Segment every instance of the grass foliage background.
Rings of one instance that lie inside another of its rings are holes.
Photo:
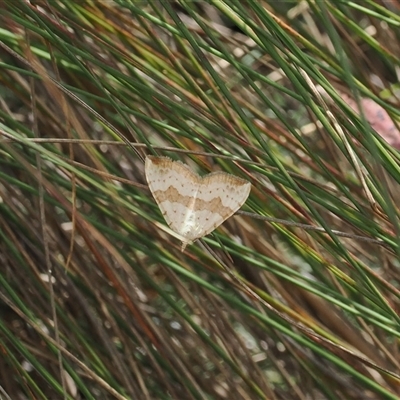
[[[0,313],[0,399],[400,399],[399,159],[397,121],[400,115],[398,94],[400,11],[399,2],[349,1],[297,2],[230,1],[82,1],[53,0],[32,2],[4,0],[0,21],[0,194]],[[181,254],[178,240],[163,231],[164,220],[148,189],[144,176],[145,154],[165,155],[184,161],[201,174],[221,169],[251,181],[252,191],[243,211]],[[365,98],[372,99],[372,108],[356,113]],[[390,130],[376,129],[379,121],[388,122]]]

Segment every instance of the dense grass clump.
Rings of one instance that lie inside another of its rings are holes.
[[[349,1],[286,2],[234,1],[205,2],[83,1],[56,0],[33,2],[5,0],[0,15],[0,237],[0,399],[392,399],[400,399],[400,326],[399,121],[400,12],[397,2]],[[148,154],[168,156],[184,162],[201,175],[214,171],[225,171],[252,182],[251,194],[242,209],[211,234],[180,251],[180,240],[170,234],[144,178],[144,158]]]

